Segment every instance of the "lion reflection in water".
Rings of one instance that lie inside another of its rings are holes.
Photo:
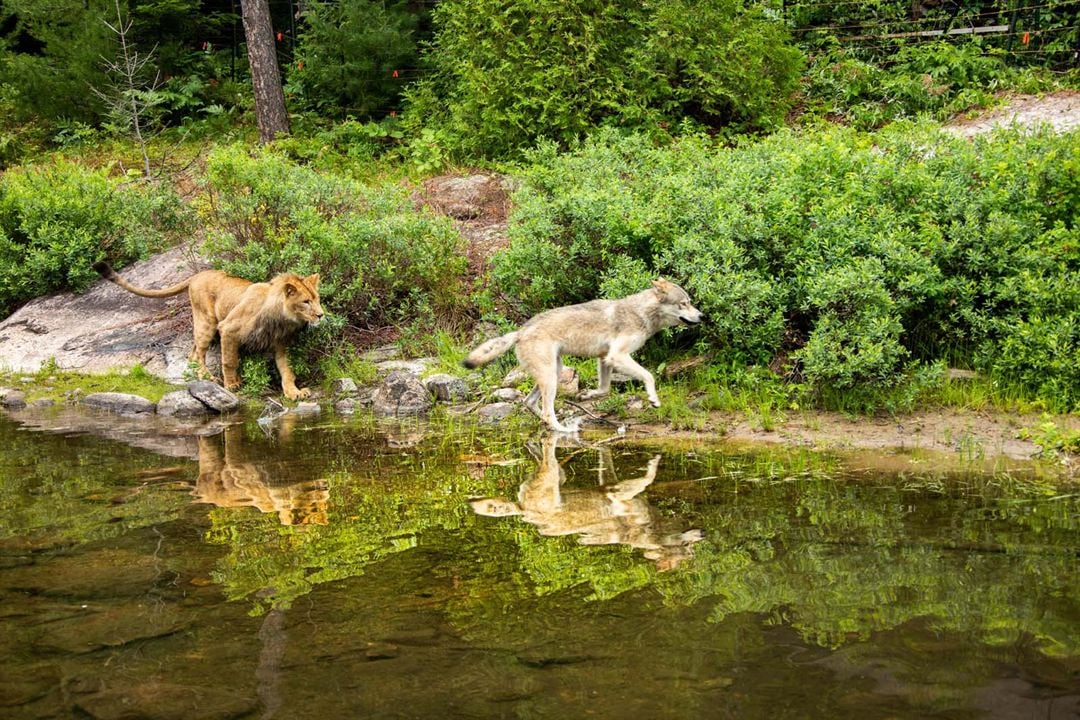
[[[283,482],[275,477],[281,469],[273,460],[252,461],[249,457],[258,456],[260,449],[265,454],[265,448],[244,440],[241,426],[235,425],[226,428],[223,434],[224,445],[216,436],[199,438],[199,474],[192,493],[196,502],[210,503],[219,507],[254,507],[265,513],[276,512],[282,525],[327,524],[327,507],[329,495],[326,481],[317,479],[297,482]],[[287,437],[292,424],[282,425],[278,439]]]
[[[661,518],[641,494],[654,481],[661,457],[657,455],[650,460],[643,476],[593,488],[563,489],[564,472],[556,457],[556,440],[550,436],[545,438],[539,451],[529,446],[539,464],[536,475],[520,485],[517,502],[502,498],[482,498],[471,500],[470,505],[477,514],[490,517],[520,516],[522,520],[536,526],[541,535],[550,536],[577,535],[579,543],[587,545],[624,544],[644,551],[644,556],[654,562],[659,570],[668,570],[676,567],[692,555],[692,545],[704,537],[698,528],[679,532],[671,520]],[[612,467],[610,451],[599,447],[601,484],[605,465]]]

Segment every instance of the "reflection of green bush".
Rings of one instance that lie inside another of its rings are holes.
[[[644,593],[672,606],[703,606],[716,622],[737,613],[775,614],[811,642],[833,647],[922,617],[941,629],[991,643],[1007,643],[1024,633],[1038,639],[1048,653],[1080,652],[1071,624],[1077,610],[1080,572],[1074,561],[1078,500],[1041,501],[1045,488],[1001,481],[943,480],[936,484],[950,493],[904,492],[895,477],[876,480],[834,479],[820,472],[830,462],[797,456],[738,456],[698,453],[689,467],[676,454],[661,463],[663,478],[648,491],[654,510],[704,530],[706,539],[694,546],[694,556],[674,571],[661,572],[638,552],[623,546],[582,546],[572,537],[545,537],[517,518],[492,519],[471,515],[466,498],[478,495],[510,495],[536,468],[531,462],[489,470],[482,479],[469,476],[450,445],[426,445],[406,464],[382,456],[365,469],[354,461],[331,475],[331,521],[327,526],[281,527],[272,516],[215,509],[210,539],[229,548],[215,575],[232,598],[254,598],[256,613],[268,602],[288,604],[322,583],[358,576],[402,551],[426,553],[438,573],[453,576],[456,590],[447,598],[450,620],[472,639],[507,637],[551,622],[522,612],[539,598],[602,603],[627,592]],[[663,481],[700,477],[691,498],[667,491]],[[581,454],[576,462],[587,477],[596,460]]]
[[[522,314],[603,294],[617,296],[642,287],[646,278],[663,274],[683,283],[710,320],[699,333],[720,364],[762,364],[787,359],[816,389],[887,388],[904,378],[913,361],[943,361],[983,369],[1005,384],[1026,388],[1053,409],[1068,410],[1080,404],[1080,325],[1080,269],[1076,262],[1075,210],[1080,200],[1080,134],[1021,134],[1006,132],[972,141],[913,125],[896,125],[873,136],[840,127],[781,133],[751,144],[723,149],[692,137],[661,148],[642,137],[605,133],[568,155],[549,146],[536,152],[515,200],[509,247],[494,259],[494,279],[501,292],[520,301]]]

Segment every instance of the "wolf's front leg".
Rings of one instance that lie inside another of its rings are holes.
[[[653,406],[658,408],[661,404],[656,391],[654,378],[650,372],[635,361],[628,354],[610,355],[611,364],[614,369],[642,382],[645,387],[648,399]]]

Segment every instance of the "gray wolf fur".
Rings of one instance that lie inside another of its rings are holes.
[[[554,431],[572,433],[573,429],[561,424],[555,415],[554,402],[564,355],[598,358],[599,388],[582,395],[584,399],[599,397],[609,393],[612,370],[619,371],[643,383],[649,400],[654,407],[660,406],[652,374],[630,357],[658,330],[684,324],[693,325],[702,321],[704,315],[692,305],[689,296],[680,286],[659,278],[652,283],[652,288],[617,300],[599,300],[548,310],[533,317],[517,330],[481,344],[469,354],[463,363],[467,368],[474,368],[489,362],[514,347],[521,366],[534,378],[536,385],[524,402],[532,409],[540,398],[540,418]]]

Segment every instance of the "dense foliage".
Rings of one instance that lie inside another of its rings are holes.
[[[59,288],[83,289],[98,276],[91,268],[92,263],[106,258],[116,263],[126,263],[177,242],[190,228],[190,214],[173,191],[153,184],[127,185],[104,170],[93,170],[71,162],[57,161],[45,166],[10,170],[0,176],[0,315],[5,315],[22,302]]]
[[[801,54],[790,43],[784,26],[766,18],[755,5],[736,0],[631,4],[590,0],[535,0],[510,4],[497,0],[456,0],[439,4],[434,13],[437,34],[428,55],[433,75],[410,90],[410,120],[440,134],[439,141],[466,156],[497,157],[519,152],[545,137],[563,144],[575,140],[601,122],[658,129],[686,118],[714,127],[728,125],[739,130],[776,127],[783,119],[801,70]]]
[[[701,342],[722,359],[740,363],[786,365],[789,372],[820,388],[887,387],[901,380],[912,361],[941,359],[982,368],[1006,382],[1024,386],[1054,407],[1066,409],[1080,405],[1080,264],[1077,211],[1080,200],[1080,135],[1002,133],[972,143],[934,130],[900,125],[872,136],[833,126],[802,133],[782,132],[762,141],[724,149],[692,137],[665,148],[639,137],[606,133],[572,154],[559,154],[551,145],[533,154],[510,226],[511,246],[495,260],[495,281],[503,292],[522,301],[525,313],[603,293],[615,297],[645,287],[648,278],[660,273],[683,283],[712,320],[701,329]]]

